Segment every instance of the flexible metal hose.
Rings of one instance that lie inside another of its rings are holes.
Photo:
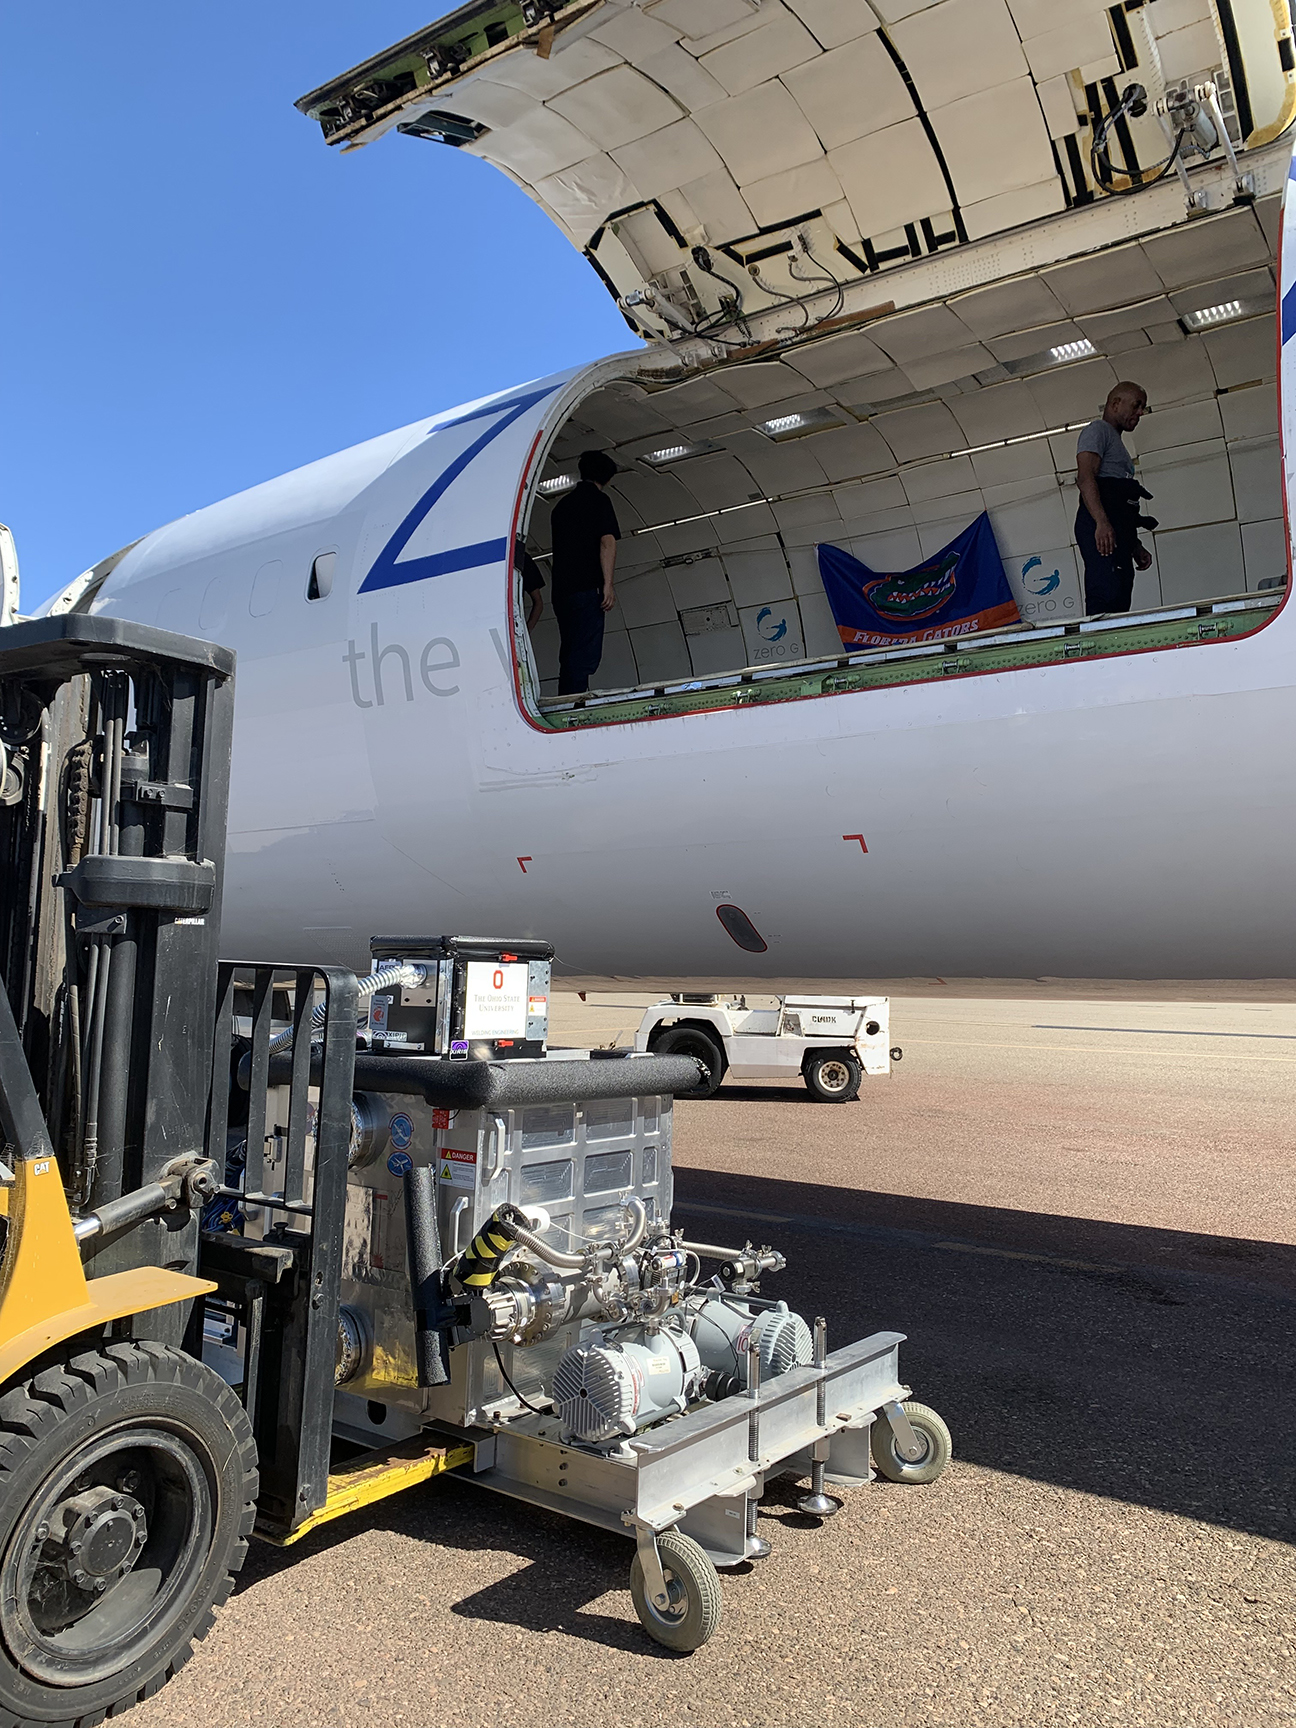
[[[587,1253],[574,1253],[556,1249],[525,1226],[514,1225],[516,1245],[524,1247],[549,1264],[559,1269],[578,1270],[587,1264]],[[601,1256],[617,1249],[623,1254],[634,1250],[642,1241],[646,1233],[648,1221],[646,1208],[638,1197],[631,1197],[625,1204],[627,1210],[632,1212],[634,1219],[629,1236],[623,1241],[599,1246],[594,1252]]]
[[[398,962],[387,965],[358,982],[358,1001],[363,1002],[381,989],[394,985],[416,986],[425,982],[427,975],[427,967],[409,962]],[[290,1026],[274,1036],[269,1043],[269,1053],[273,1054],[293,1043],[294,1031]],[[320,1002],[314,1010],[310,1022],[311,1030],[322,1028],[326,1017],[326,1004]]]

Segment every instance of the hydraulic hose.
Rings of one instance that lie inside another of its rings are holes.
[[[425,982],[428,970],[425,966],[410,962],[395,962],[383,967],[358,982],[358,1002],[364,1002],[381,989],[395,985],[417,986]],[[289,1026],[271,1038],[268,1049],[271,1055],[294,1043],[294,1030]],[[312,1032],[323,1027],[326,1016],[326,1004],[320,1002],[313,1011],[310,1022]]]
[[[408,1259],[414,1317],[418,1385],[427,1388],[449,1383],[447,1323],[453,1319],[453,1307],[447,1315],[442,1297],[442,1249],[436,1209],[436,1167],[415,1165],[407,1174],[404,1181]]]

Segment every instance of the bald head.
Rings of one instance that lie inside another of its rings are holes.
[[[1134,430],[1147,409],[1147,395],[1143,387],[1131,381],[1123,381],[1116,384],[1107,395],[1103,419],[1122,432]]]

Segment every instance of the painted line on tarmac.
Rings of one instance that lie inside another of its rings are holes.
[[[1130,1269],[1121,1265],[1090,1262],[1036,1252],[995,1248],[983,1245],[951,1240],[934,1241],[931,1246],[938,1249],[1016,1260],[1050,1264],[1070,1269],[1092,1272],[1121,1273]]]
[[[1189,1029],[1168,1029],[1088,1026],[1045,1023],[1032,1023],[1032,1029],[1037,1029],[1161,1036],[1187,1036],[1207,1038],[1233,1038],[1296,1041],[1296,1034],[1275,1034]]]
[[[1092,1061],[1097,1057],[1127,1056],[1146,1061],[1150,1054],[1146,1047],[1125,1050],[1120,1048],[1061,1046],[1037,1043],[999,1042],[975,1040],[929,1039],[907,1037],[904,1041],[905,1050],[917,1045],[931,1045],[941,1047],[964,1047],[978,1049],[1006,1049],[1060,1052]],[[1230,1052],[1215,1053],[1211,1052],[1166,1050],[1154,1054],[1161,1059],[1172,1057],[1193,1061],[1262,1062],[1296,1064],[1296,1057]]]
[[[1084,1261],[1041,1252],[1004,1249],[945,1238],[937,1234],[891,1226],[870,1225],[795,1214],[777,1214],[676,1199],[674,1211],[696,1212],[718,1217],[730,1217],[782,1226],[789,1229],[845,1234],[875,1241],[1050,1265],[1072,1270],[1121,1274],[1135,1269],[1128,1266]]]

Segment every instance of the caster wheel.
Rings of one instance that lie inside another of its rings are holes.
[[[899,1483],[926,1484],[933,1482],[942,1474],[952,1458],[952,1439],[946,1423],[935,1411],[920,1403],[909,1400],[901,1406],[919,1440],[926,1445],[922,1456],[915,1460],[904,1459],[899,1453],[893,1432],[883,1410],[874,1422],[871,1431],[871,1452],[877,1471],[888,1480]]]
[[[720,1621],[722,1606],[718,1576],[714,1566],[697,1542],[675,1530],[665,1531],[657,1541],[670,1601],[668,1608],[659,1608],[649,1596],[641,1559],[637,1553],[631,1569],[630,1589],[639,1620],[650,1637],[668,1649],[684,1653],[695,1651],[712,1637]]]

